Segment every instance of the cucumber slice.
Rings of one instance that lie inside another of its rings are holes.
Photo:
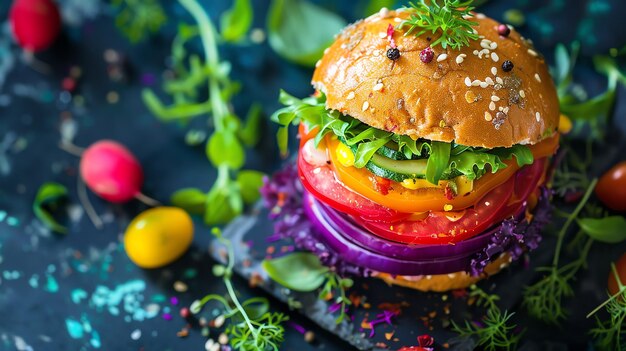
[[[376,154],[375,154],[366,166],[366,168],[376,175],[396,181],[400,182],[406,179],[425,178],[427,159],[409,160],[395,160]]]
[[[384,146],[377,150],[377,154],[394,160],[404,160],[406,159],[405,155],[401,152],[397,150],[398,146],[395,142],[389,142]]]

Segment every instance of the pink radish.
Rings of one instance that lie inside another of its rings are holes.
[[[117,142],[109,140],[101,140],[91,145],[83,152],[80,164],[80,173],[88,188],[105,200],[115,203],[119,203],[126,202],[137,197],[143,197],[140,191],[144,180],[143,171],[140,164],[133,154],[124,146]]]
[[[29,52],[36,52],[44,50],[52,44],[59,34],[61,26],[61,20],[58,8],[52,0],[15,0],[10,11],[10,21],[13,33],[18,44],[25,50]]]

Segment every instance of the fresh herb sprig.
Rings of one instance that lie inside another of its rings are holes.
[[[612,264],[611,269],[618,285],[618,291],[613,295],[609,296],[609,298],[588,314],[587,318],[592,316],[604,308],[609,315],[609,319],[604,321],[596,315],[596,327],[589,332],[596,341],[596,344],[600,350],[626,350],[626,282],[622,282],[614,264]]]
[[[271,279],[283,286],[292,290],[302,292],[310,292],[315,291],[321,287],[319,294],[320,299],[333,301],[329,312],[340,312],[335,321],[339,325],[347,316],[347,312],[348,308],[352,303],[348,297],[346,291],[353,285],[353,281],[349,278],[342,277],[338,274],[327,267],[323,266],[318,257],[311,253],[305,252],[298,252],[273,259],[267,259],[262,262],[263,267]]]
[[[575,223],[579,215],[587,203],[597,183],[597,179],[593,179],[590,183],[584,195],[578,205],[571,214],[566,214],[567,218],[557,235],[557,242],[551,266],[537,268],[537,272],[543,273],[544,277],[534,284],[525,288],[523,295],[523,304],[527,309],[530,315],[547,323],[554,324],[558,324],[561,320],[566,318],[566,312],[562,305],[562,299],[573,296],[573,291],[570,282],[581,268],[586,267],[586,261],[588,253],[593,242],[593,239],[588,239],[579,254],[577,259],[563,266],[559,266],[561,251],[565,239],[571,225]]]
[[[284,339],[284,328],[282,324],[289,319],[283,313],[269,312],[269,303],[267,299],[259,297],[254,297],[242,302],[240,302],[231,280],[235,261],[233,245],[228,239],[224,237],[219,229],[214,228],[212,232],[220,243],[225,247],[227,252],[226,265],[216,265],[213,269],[214,275],[221,276],[228,293],[228,300],[221,295],[211,294],[206,296],[200,300],[195,301],[190,307],[190,311],[195,314],[199,314],[205,304],[211,301],[217,301],[223,309],[223,317],[229,321],[229,325],[224,329],[231,345],[235,350],[246,351],[278,351],[280,345]]]
[[[429,32],[440,35],[430,45],[433,47],[440,44],[443,49],[451,48],[457,50],[464,46],[469,46],[471,40],[476,40],[479,38],[472,27],[479,24],[470,20],[473,15],[471,11],[475,8],[472,5],[473,0],[420,0],[415,2],[411,2],[409,8],[412,12],[410,18],[401,23],[400,28],[409,27],[405,34],[408,35],[414,32],[417,37]]]
[[[489,294],[475,285],[471,285],[470,297],[477,298],[476,302],[477,306],[486,308],[486,316],[478,323],[465,321],[464,325],[461,326],[452,321],[453,329],[462,338],[476,338],[476,344],[480,349],[489,351],[504,350],[515,350],[524,332],[517,332],[517,326],[510,321],[514,314],[507,311],[502,312],[496,303],[500,297],[494,294]]]
[[[158,32],[167,21],[167,17],[165,12],[157,0],[112,0],[111,3],[117,11],[115,19],[115,24],[122,33],[127,37],[130,42],[135,43],[142,41],[151,34]]]
[[[143,91],[143,99],[150,111],[163,121],[171,121],[176,120],[184,122],[196,116],[210,114],[213,130],[206,144],[205,151],[208,159],[217,170],[217,179],[208,192],[193,188],[182,189],[173,194],[172,201],[176,206],[183,208],[190,212],[203,215],[204,221],[209,225],[225,223],[242,213],[244,206],[257,200],[259,196],[258,189],[262,184],[263,173],[251,170],[242,170],[246,159],[244,146],[255,146],[259,137],[260,109],[257,105],[252,107],[245,124],[237,117],[231,107],[230,100],[239,91],[240,85],[230,80],[230,63],[220,60],[217,45],[218,36],[208,14],[196,0],[179,0],[180,4],[190,13],[196,22],[194,26],[181,24],[172,47],[173,68],[176,74],[174,78],[165,82],[164,89],[172,98],[174,102],[172,106],[164,106],[155,93],[148,89]],[[184,46],[196,37],[201,40],[204,57],[187,53]],[[233,21],[244,29],[250,25],[250,20],[236,22],[233,16],[226,16],[224,20]],[[208,88],[208,99],[201,100],[199,91],[204,87]],[[246,1],[237,1],[234,6],[250,10]],[[240,27],[236,32],[230,33],[228,37],[240,37],[242,29]]]
[[[68,198],[68,191],[66,187],[58,183],[52,182],[46,182],[39,187],[33,203],[33,211],[35,215],[46,227],[55,232],[62,234],[67,234],[67,228],[58,222],[53,215],[53,212]]]
[[[327,134],[333,134],[340,138],[349,146],[356,147],[354,166],[359,168],[364,167],[377,152],[384,146],[394,143],[405,159],[427,158],[426,172],[426,179],[436,185],[440,179],[450,179],[462,174],[471,180],[477,179],[489,170],[494,173],[507,166],[503,161],[515,157],[519,166],[533,163],[533,156],[528,147],[521,145],[516,145],[510,148],[483,149],[442,142],[422,140],[415,140],[409,136],[396,134],[371,127],[350,116],[342,115],[337,110],[327,110],[324,95],[299,99],[281,91],[279,100],[285,107],[277,111],[272,115],[271,119],[282,126],[279,130],[277,136],[279,147],[282,153],[286,154],[288,147],[288,130],[290,125],[305,123],[310,129],[319,128],[315,140],[317,145]]]

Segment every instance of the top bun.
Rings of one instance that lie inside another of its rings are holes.
[[[317,64],[312,81],[314,87],[327,95],[327,108],[337,110],[376,128],[400,134],[437,141],[451,142],[474,147],[509,147],[516,144],[534,144],[556,132],[559,120],[559,107],[557,95],[545,61],[519,33],[512,29],[508,37],[499,36],[497,28],[500,23],[477,13],[472,21],[479,23],[474,28],[480,37],[458,50],[450,48],[444,49],[439,45],[433,47],[434,57],[430,63],[420,61],[420,52],[429,46],[429,39],[434,42],[440,34],[404,35],[409,27],[397,28],[400,23],[411,16],[411,10],[388,11],[383,8],[379,13],[345,28]],[[390,24],[395,27],[393,38],[401,55],[395,62],[386,56],[391,46],[386,33]],[[513,69],[506,73],[501,66],[506,59],[513,63]]]

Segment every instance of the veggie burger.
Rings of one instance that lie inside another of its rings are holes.
[[[513,28],[471,11],[470,1],[423,1],[393,12],[385,9],[344,29],[318,62],[312,80],[315,94],[302,100],[281,91],[280,102],[286,105],[271,117],[282,126],[278,133],[279,147],[286,153],[289,125],[298,125],[300,145],[296,165],[288,167],[266,183],[262,191],[275,219],[275,235],[293,238],[297,247],[317,253],[323,263],[342,272],[382,278],[387,282],[423,290],[441,291],[462,288],[496,272],[539,244],[541,228],[549,219],[548,193],[545,188],[550,161],[558,146],[559,106],[555,89],[543,57]]]

